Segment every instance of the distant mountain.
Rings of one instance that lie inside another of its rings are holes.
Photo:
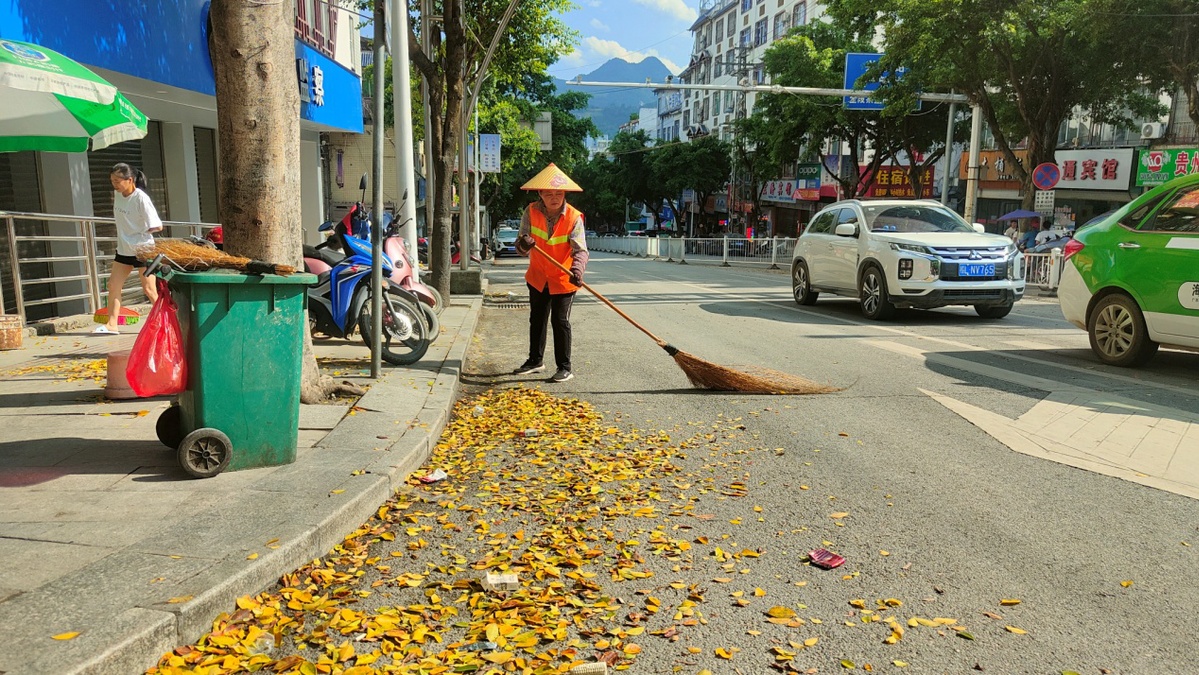
[[[610,137],[614,136],[620,126],[643,107],[656,108],[658,101],[650,88],[615,88],[584,86],[576,86],[565,80],[555,79],[555,84],[560,91],[578,91],[591,95],[588,108],[577,113],[581,117],[590,117],[602,133]],[[635,64],[618,58],[611,59],[592,72],[581,76],[582,81],[644,83],[647,78],[654,83],[662,83],[671,72],[657,57],[648,57]]]

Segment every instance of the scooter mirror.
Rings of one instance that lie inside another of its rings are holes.
[[[364,173],[360,180],[359,186],[360,190],[365,190],[367,186],[368,174]]]
[[[318,232],[326,232],[332,230],[335,224],[331,221],[326,221],[319,226],[318,227]]]

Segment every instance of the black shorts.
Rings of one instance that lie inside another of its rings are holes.
[[[144,263],[139,260],[134,256],[123,255],[118,253],[114,258],[114,262],[115,262],[131,266],[136,268],[143,267]]]

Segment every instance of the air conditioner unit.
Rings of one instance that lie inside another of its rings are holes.
[[[1153,139],[1158,139],[1163,137],[1165,129],[1165,125],[1158,122],[1150,122],[1142,124],[1141,134],[1141,138],[1146,140]]]

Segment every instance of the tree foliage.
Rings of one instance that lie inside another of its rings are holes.
[[[682,218],[682,194],[685,189],[695,190],[697,204],[705,204],[709,196],[726,186],[731,168],[731,150],[729,144],[712,135],[706,135],[687,143],[675,142],[658,146],[652,154],[653,171],[656,178],[662,185],[666,200],[670,203],[674,212]]]
[[[1123,56],[1139,65],[1139,69],[1151,86],[1172,93],[1180,89],[1187,97],[1187,113],[1194,126],[1199,129],[1199,22],[1196,15],[1199,11],[1193,0],[1093,0],[1089,6],[1092,12],[1092,20],[1104,33],[1117,33],[1124,36]]]
[[[1060,126],[1077,106],[1087,111],[1097,121],[1128,125],[1132,117],[1152,111],[1157,103],[1137,88],[1138,65],[1127,57],[1127,43],[1116,24],[1095,23],[1091,3],[1063,0],[827,0],[827,11],[839,22],[850,26],[856,35],[882,35],[880,68],[891,71],[901,66],[906,68],[905,86],[933,91],[955,90],[968,96],[978,106],[1015,174],[1024,182],[1026,206],[1032,205],[1031,170],[1038,162],[1053,161]],[[1027,165],[1020,162],[1012,150],[1023,141],[1028,149]]]
[[[838,98],[779,93],[761,95],[753,117],[744,121],[740,130],[759,147],[755,164],[780,167],[799,158],[820,161],[848,195],[862,195],[870,185],[862,176],[873,176],[879,167],[900,157],[909,157],[909,171],[914,186],[920,185],[927,170],[943,153],[945,116],[924,111],[916,112],[916,91],[907,77],[900,80],[888,79],[890,86],[883,88],[885,108],[881,111],[848,110]],[[827,88],[842,88],[847,52],[875,52],[871,39],[874,33],[865,21],[855,24],[834,15],[831,21],[816,21],[800,27],[767,49],[763,62],[775,85]],[[832,164],[828,154],[847,157],[847,167]],[[866,147],[872,150],[869,162],[863,162]],[[918,154],[925,155],[922,163],[910,162]],[[866,163],[866,170],[859,175],[857,167]]]
[[[570,6],[569,0],[537,0],[518,3],[509,23],[502,26],[503,17],[509,6],[509,0],[435,0],[431,2],[432,28],[428,36],[429,52],[423,52],[419,35],[419,2],[409,2],[410,23],[409,54],[413,66],[427,85],[428,103],[434,117],[430,132],[433,172],[429,197],[433,202],[430,254],[431,281],[445,296],[449,293],[450,245],[453,239],[450,210],[455,163],[461,142],[462,115],[467,112],[471,93],[468,88],[480,82],[487,48],[496,34],[502,32],[494,58],[487,68],[489,79],[496,87],[521,90],[532,74],[542,74],[560,55],[568,52],[577,36],[557,17]]]

